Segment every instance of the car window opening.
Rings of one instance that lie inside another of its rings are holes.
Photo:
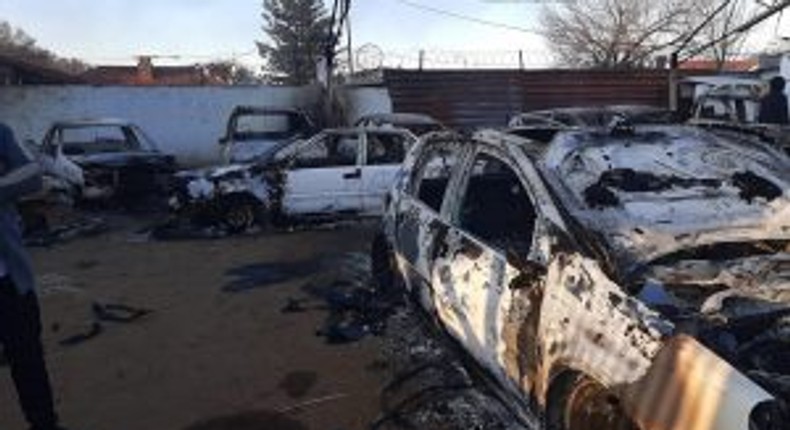
[[[461,228],[491,245],[503,250],[512,250],[522,253],[528,252],[531,246],[536,216],[536,212],[528,194],[516,173],[504,162],[485,154],[477,155],[473,166],[473,170],[463,197],[458,218]]]

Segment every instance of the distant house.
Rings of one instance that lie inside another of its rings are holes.
[[[81,82],[80,78],[60,70],[28,62],[15,56],[8,55],[0,53],[0,86],[17,85],[37,85],[60,84],[73,84]]]
[[[752,71],[758,68],[760,63],[758,58],[741,58],[739,59],[734,59],[726,60],[722,66],[721,71],[730,72],[747,72]],[[683,62],[679,65],[679,69],[684,70],[705,70],[714,71],[718,70],[718,64],[717,60],[711,59],[695,59],[693,58]]]
[[[140,56],[136,66],[98,66],[90,69],[81,76],[86,83],[93,85],[149,86],[192,86],[215,85],[227,85],[229,79],[222,65],[210,66],[197,65],[191,66],[154,66],[151,56]]]

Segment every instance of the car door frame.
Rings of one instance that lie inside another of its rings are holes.
[[[361,165],[365,141],[364,133],[357,130],[333,130],[323,132],[301,143],[292,155],[286,171],[283,185],[282,210],[285,215],[292,216],[330,215],[339,213],[356,212],[362,209]],[[352,133],[357,135],[358,139],[355,164],[346,166],[331,166],[294,168],[295,161],[301,150],[315,143],[318,139],[327,138],[333,134],[347,135]],[[313,192],[307,190],[294,196],[293,190],[293,181],[298,180],[298,184],[311,182],[318,183],[328,179],[337,184],[342,184],[346,186],[327,190],[319,189]],[[317,177],[308,178],[306,170],[313,171]],[[295,172],[301,173],[294,179]],[[334,208],[328,211],[322,208]]]
[[[391,129],[393,130],[369,128],[363,128],[362,133],[364,136],[364,147],[361,167],[362,171],[362,187],[361,191],[363,200],[363,212],[371,215],[381,214],[384,208],[384,199],[387,193],[393,184],[398,173],[402,169],[405,158],[408,153],[417,140],[415,136],[406,130]],[[396,135],[403,138],[403,149],[404,159],[396,164],[379,164],[373,165],[369,164],[370,143],[369,134],[376,133],[392,135]],[[390,178],[384,180],[388,185],[383,188],[378,188],[371,190],[377,184],[375,180],[376,172],[383,169],[387,169],[382,173]],[[387,175],[387,170],[392,173]]]

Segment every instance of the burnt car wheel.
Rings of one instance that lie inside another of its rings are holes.
[[[639,430],[631,419],[626,416],[617,398],[606,388],[592,379],[582,375],[575,375],[558,382],[559,386],[552,393],[546,417],[546,430]]]
[[[222,222],[230,233],[238,233],[243,232],[251,228],[260,222],[262,218],[260,214],[260,205],[250,197],[242,195],[228,196],[223,202],[223,211]]]
[[[373,241],[371,249],[371,270],[376,287],[383,293],[387,295],[402,294],[402,290],[398,288],[402,286],[399,282],[399,274],[396,265],[394,253],[386,238],[383,234],[378,234]]]

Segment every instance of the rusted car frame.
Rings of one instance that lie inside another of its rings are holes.
[[[407,157],[399,179],[389,197],[381,234],[374,240],[373,259],[378,281],[386,289],[400,285],[511,394],[515,405],[534,405],[549,429],[749,430],[778,429],[788,423],[788,364],[783,359],[790,348],[787,274],[790,266],[790,214],[788,158],[763,145],[741,146],[689,127],[672,126],[621,130],[560,132],[549,144],[491,131],[479,132],[469,139],[451,134],[428,135]],[[487,220],[476,212],[488,206]],[[777,359],[760,357],[770,351]]]
[[[102,118],[56,122],[50,127],[36,152],[46,178],[50,179],[57,189],[68,188],[79,201],[115,201],[121,203],[134,203],[148,198],[152,195],[164,195],[171,174],[175,171],[175,157],[160,151],[156,144],[137,125],[125,120]]]

